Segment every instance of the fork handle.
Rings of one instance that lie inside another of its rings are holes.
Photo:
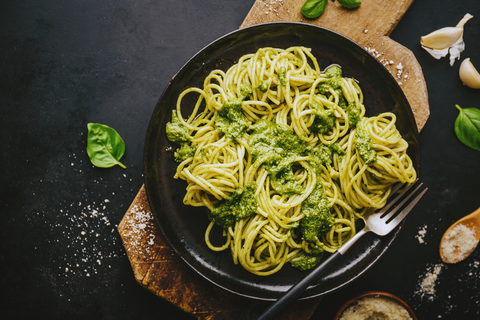
[[[340,257],[362,236],[370,230],[366,227],[361,230],[338,250],[316,267],[312,272],[286,292],[285,295],[280,298],[269,307],[257,320],[264,320],[271,319],[281,310],[298,297],[307,289],[309,285],[316,281],[336,260]]]
[[[350,239],[337,250],[337,252],[338,252],[342,255],[361,237],[366,233],[370,231],[370,229],[366,225],[363,229],[358,232]]]
[[[321,276],[342,254],[337,251],[326,259],[319,265],[307,276],[287,291],[285,295],[272,304],[257,320],[264,320],[271,319],[281,310],[285,307],[291,302],[300,296],[308,287],[311,284]]]

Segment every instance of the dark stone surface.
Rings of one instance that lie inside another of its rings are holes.
[[[3,314],[9,319],[191,319],[183,312],[140,287],[135,281],[116,227],[142,184],[143,144],[149,119],[157,101],[171,77],[192,55],[218,37],[238,28],[255,1],[211,0],[114,1],[4,0],[0,3],[0,130],[2,141],[0,187],[1,234],[0,264]],[[330,319],[337,308],[350,296],[368,290],[383,290],[399,296],[415,309],[419,319],[471,319],[478,318],[480,269],[474,266],[480,258],[478,250],[467,260],[457,265],[443,266],[435,286],[436,292],[432,300],[415,294],[427,269],[440,262],[438,247],[440,237],[451,223],[480,206],[480,153],[464,146],[456,138],[452,127],[458,112],[454,106],[479,107],[480,91],[464,87],[458,77],[459,60],[450,68],[447,59],[435,60],[419,46],[419,37],[444,26],[453,26],[468,12],[475,16],[465,26],[466,49],[461,58],[469,57],[480,70],[480,5],[475,1],[422,0],[414,2],[393,33],[392,38],[412,50],[422,66],[429,91],[431,116],[420,136],[422,165],[421,179],[430,189],[407,221],[397,240],[375,266],[354,283],[324,298],[312,319]],[[128,147],[122,160],[128,170],[117,167],[106,170],[92,167],[86,153],[86,125],[89,121],[103,123],[117,129]],[[427,225],[426,244],[420,244],[415,237]]]

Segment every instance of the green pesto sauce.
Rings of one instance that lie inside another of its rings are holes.
[[[348,105],[345,110],[347,114],[349,122],[349,126],[353,127],[355,128],[360,120],[360,111],[356,106],[355,102],[349,102]]]
[[[320,93],[323,94],[327,93],[329,88],[331,88],[335,90],[339,90],[341,87],[341,83],[342,77],[343,77],[341,68],[337,66],[332,66],[327,69],[326,68],[325,75],[326,75],[328,79],[324,82],[320,83],[318,87]]]
[[[313,123],[311,127],[312,130],[321,134],[329,132],[334,126],[336,118],[332,110],[326,110],[319,104],[314,102],[310,104],[311,108],[315,117]]]
[[[339,98],[339,100],[338,105],[343,109],[344,109],[348,106],[347,105],[343,92],[343,90],[342,89],[339,89],[335,90]]]
[[[329,91],[331,87],[325,82],[321,82],[317,87],[319,93],[323,95],[327,95],[330,94],[330,91]]]
[[[252,94],[253,90],[252,91],[252,86],[248,84],[242,84],[240,88],[241,95],[240,99],[243,100],[250,96]]]
[[[338,156],[342,157],[343,156],[346,154],[345,150],[343,150],[340,146],[338,142],[334,143],[335,144],[330,145],[332,152],[338,154]]]
[[[328,232],[334,223],[334,219],[330,212],[330,207],[328,199],[321,183],[317,183],[314,189],[308,197],[302,202],[301,211],[304,216],[301,221],[300,227],[305,241],[310,242],[318,242],[319,240],[318,236],[327,232]]]
[[[258,205],[255,195],[255,190],[254,186],[248,185],[244,188],[238,188],[233,192],[231,196],[222,203],[214,208],[213,210],[208,212],[208,218],[223,228],[227,228],[235,225],[235,222],[248,217],[254,213]]]
[[[324,83],[329,86],[333,89],[336,90],[341,88],[341,83],[342,77],[330,77],[332,78],[328,78],[328,80]]]
[[[337,66],[332,66],[325,71],[325,75],[327,76],[327,80],[320,83],[317,87],[319,93],[326,96],[328,98],[331,94],[330,90],[334,90],[337,95],[338,95],[339,99],[338,105],[347,112],[348,119],[350,127],[355,127],[360,120],[360,110],[356,106],[355,101],[346,101],[343,91],[341,87],[341,81],[343,77],[341,68]]]
[[[297,156],[302,154],[307,150],[304,141],[299,138],[292,129],[287,126],[280,124],[278,124],[268,120],[258,120],[253,126],[253,131],[250,136],[248,141],[252,151],[253,162],[259,157],[267,155],[278,155],[283,157],[285,156],[292,155]]]
[[[215,121],[215,127],[219,130],[224,133],[227,140],[231,141],[235,141],[241,138],[248,129],[248,122],[245,116],[243,115],[241,107],[242,107],[242,99],[234,99],[227,102],[222,106],[218,112],[217,117]]]
[[[283,195],[296,194],[300,194],[304,191],[300,184],[298,184],[295,178],[292,168],[292,164],[295,158],[291,156],[285,159],[280,157],[271,162],[270,166],[267,166],[267,170],[269,171],[272,184],[273,188],[279,193]]]
[[[193,146],[187,143],[182,143],[180,148],[174,153],[174,157],[175,161],[180,162],[182,162],[188,159],[193,157],[196,151],[196,146]]]
[[[308,160],[310,165],[314,170],[317,175],[322,173],[321,165],[331,164],[333,160],[333,156],[335,153],[339,156],[341,160],[346,153],[340,146],[337,142],[331,145],[318,145],[314,147],[308,147],[307,152]]]
[[[370,135],[368,133],[362,126],[357,126],[355,136],[355,140],[354,144],[356,149],[363,161],[367,164],[369,164],[377,161],[377,154],[373,147]]]
[[[317,175],[322,173],[322,171],[320,167],[325,164],[329,164],[332,162],[332,158],[333,150],[331,147],[322,144],[314,147],[309,147],[308,150],[309,165],[313,168]]]
[[[264,93],[267,92],[268,89],[270,85],[270,80],[265,80],[261,82],[261,84],[257,87],[260,91]]]
[[[282,66],[283,67],[280,67],[277,73],[277,75],[279,79],[280,83],[282,86],[286,86],[286,68]]]
[[[248,143],[252,151],[252,157],[254,164],[259,158],[264,164],[266,169],[269,173],[274,189],[282,195],[295,194],[299,194],[303,192],[303,188],[296,182],[293,171],[292,165],[295,158],[304,154],[307,149],[305,143],[294,133],[293,129],[283,125],[272,122],[268,120],[259,120],[254,124],[252,134],[250,135]]]
[[[189,131],[190,130],[186,127],[179,121],[175,111],[172,111],[172,120],[166,127],[166,132],[168,140],[175,143],[182,144],[182,143],[191,141],[191,137]]]
[[[303,253],[300,257],[296,257],[295,259],[290,262],[292,266],[302,271],[310,270],[319,264],[323,257],[323,252],[320,254],[316,255]]]
[[[325,70],[325,75],[330,78],[333,77],[342,77],[342,69],[339,67],[334,65]]]

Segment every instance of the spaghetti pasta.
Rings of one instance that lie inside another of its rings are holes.
[[[287,49],[263,48],[254,53],[245,55],[226,71],[214,70],[204,79],[203,88],[187,88],[180,95],[167,130],[168,139],[180,145],[174,156],[179,163],[174,177],[188,182],[183,204],[198,207],[206,207],[210,223],[205,233],[205,243],[214,251],[231,250],[233,260],[254,274],[265,276],[277,272],[288,262],[302,270],[308,269],[319,263],[324,252],[334,252],[356,233],[355,222],[369,208],[382,208],[395,182],[412,183],[416,178],[416,172],[407,153],[408,144],[395,127],[396,117],[392,112],[366,118],[362,92],[355,80],[343,77],[340,66],[332,65],[322,72],[310,49],[303,47],[292,47]],[[211,244],[210,235],[216,224],[222,228],[226,243],[219,246]],[[187,95],[196,95],[192,113],[185,119],[182,110]]]

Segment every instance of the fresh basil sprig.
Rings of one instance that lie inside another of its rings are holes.
[[[460,141],[467,146],[476,150],[480,151],[480,110],[476,108],[467,108],[463,109],[459,106],[455,105],[460,112],[455,122],[454,129],[455,127],[455,132]]]
[[[119,161],[125,151],[125,143],[119,134],[112,128],[102,124],[96,123],[88,123],[87,127],[88,129],[87,148],[87,152],[93,165],[103,168],[108,168],[117,165],[121,166],[123,168],[127,168]]]
[[[325,10],[328,0],[307,0],[304,4],[301,9],[301,13],[306,17],[311,19],[316,18],[323,14]]]
[[[347,8],[355,8],[360,6],[361,5],[361,1],[359,0],[337,0],[341,5]]]
[[[316,18],[323,14],[325,11],[328,0],[307,0],[304,4],[301,9],[301,13],[306,17],[312,19]],[[361,4],[361,0],[337,0],[341,5],[347,8],[358,8]],[[331,0],[334,1],[336,0]]]

